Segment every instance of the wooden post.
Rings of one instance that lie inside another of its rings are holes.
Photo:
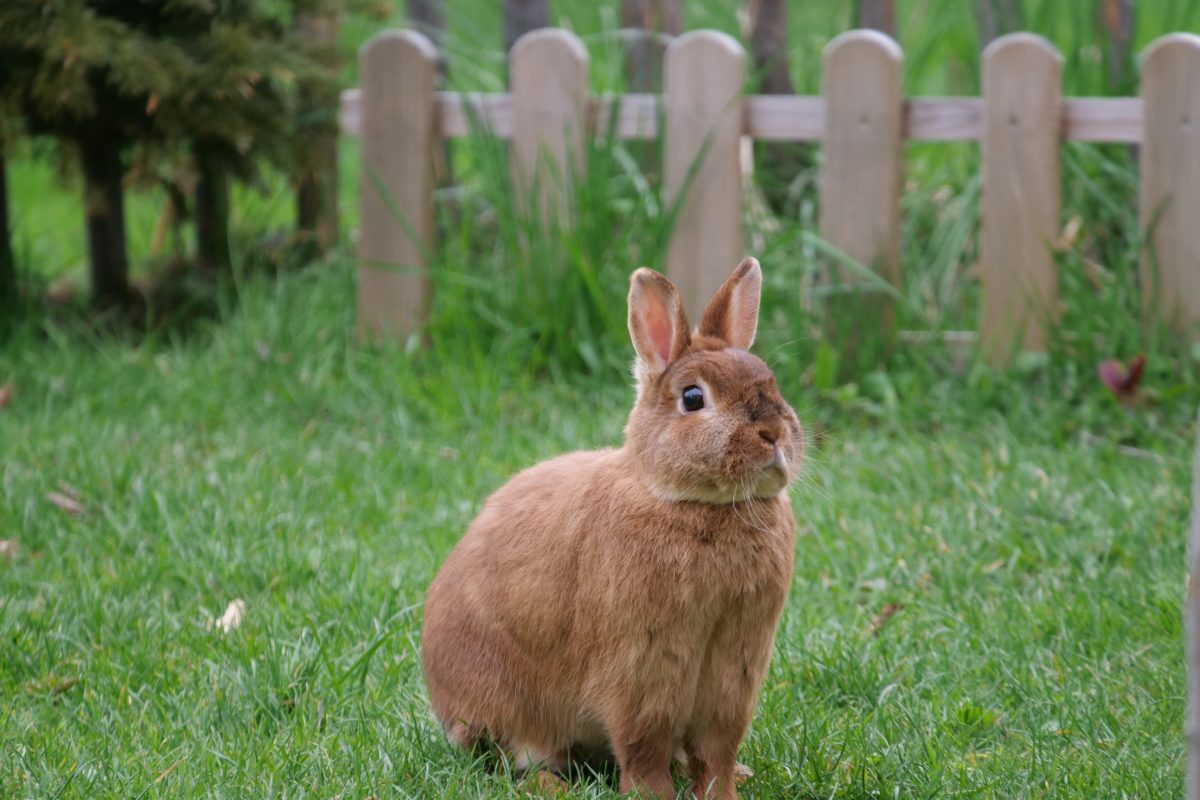
[[[1140,223],[1148,244],[1142,268],[1143,303],[1147,315],[1165,320],[1177,331],[1196,334],[1195,325],[1200,319],[1200,79],[1200,36],[1177,32],[1158,38],[1147,50],[1143,59],[1142,82],[1144,137],[1141,152],[1141,186]]]
[[[438,52],[425,36],[412,31],[387,31],[372,38],[360,49],[362,165],[360,184],[361,225],[359,251],[358,306],[360,336],[371,337],[390,334],[407,337],[424,324],[428,311],[430,285],[426,272],[433,227],[432,197],[433,189],[432,149],[435,135],[434,88]]]
[[[983,53],[984,128],[982,151],[984,161],[981,254],[982,278],[982,340],[992,363],[1003,364],[1017,347],[1037,351],[1045,350],[1047,324],[1057,311],[1057,273],[1051,247],[1059,232],[1060,196],[1061,82],[1062,58],[1048,41],[1032,34],[1016,33],[997,38]]]
[[[903,182],[903,157],[904,117],[901,81],[903,56],[898,45],[886,35],[872,30],[857,30],[840,35],[827,46],[823,54],[826,127],[823,143],[824,160],[821,181],[820,230],[824,240],[847,256],[878,273],[895,287],[901,285],[899,200]],[[838,310],[851,303],[871,318],[865,324],[882,325],[887,331],[894,320],[894,304],[889,301],[863,306],[863,297],[850,297],[846,304],[836,303]],[[832,262],[826,273],[838,283],[862,282],[867,276]],[[839,328],[840,313],[830,313],[830,323]]]
[[[513,183],[520,202],[533,201],[532,210],[546,225],[570,223],[571,181],[582,177],[584,166],[584,137],[587,131],[588,53],[578,38],[567,30],[546,28],[528,33],[517,41],[510,54],[510,71],[513,100],[513,128],[512,151]]]
[[[674,40],[666,51],[664,74],[666,122],[664,187],[667,201],[677,210],[667,254],[666,273],[680,291],[689,320],[697,322],[706,302],[744,255],[741,210],[742,193],[739,148],[743,125],[744,51],[737,41],[724,33],[697,30]]]

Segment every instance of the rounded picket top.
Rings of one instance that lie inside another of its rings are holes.
[[[824,68],[829,71],[831,66],[873,59],[879,64],[903,64],[903,52],[898,43],[888,35],[880,31],[871,29],[857,29],[842,33],[829,42],[824,49],[822,56]]]
[[[1010,69],[1014,68],[1000,65],[1022,64],[1031,72],[1052,65],[1060,72],[1064,60],[1057,48],[1045,38],[1035,34],[1026,32],[1014,32],[994,39],[984,50],[982,54],[985,76],[990,65]]]
[[[745,50],[736,39],[723,32],[711,30],[694,30],[673,38],[666,48],[664,55],[664,71],[670,69],[672,63],[691,69],[715,69],[723,64],[727,65],[737,62],[739,66],[745,59]]]
[[[515,41],[509,53],[510,62],[531,58],[564,58],[568,63],[575,62],[587,64],[589,60],[589,54],[584,44],[573,32],[559,28],[540,28],[525,33]]]
[[[407,53],[419,59],[426,60],[436,65],[438,57],[438,48],[426,35],[411,29],[389,29],[372,36],[359,49],[360,66],[369,60],[373,61],[385,54]]]
[[[1164,35],[1157,38],[1146,48],[1142,57],[1142,78],[1143,86],[1158,81],[1185,82],[1200,71],[1200,35],[1189,33],[1179,32]]]

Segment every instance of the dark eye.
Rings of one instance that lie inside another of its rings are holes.
[[[692,412],[702,409],[704,406],[704,398],[702,390],[698,387],[693,385],[685,388],[682,394],[682,403],[685,411]]]

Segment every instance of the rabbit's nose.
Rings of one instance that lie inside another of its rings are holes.
[[[778,438],[778,432],[773,428],[762,426],[758,427],[758,436],[764,441],[774,446]]]

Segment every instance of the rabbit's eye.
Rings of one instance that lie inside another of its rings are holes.
[[[694,385],[685,388],[682,394],[682,402],[684,410],[690,412],[701,410],[704,406],[704,398],[702,390],[698,387]]]

